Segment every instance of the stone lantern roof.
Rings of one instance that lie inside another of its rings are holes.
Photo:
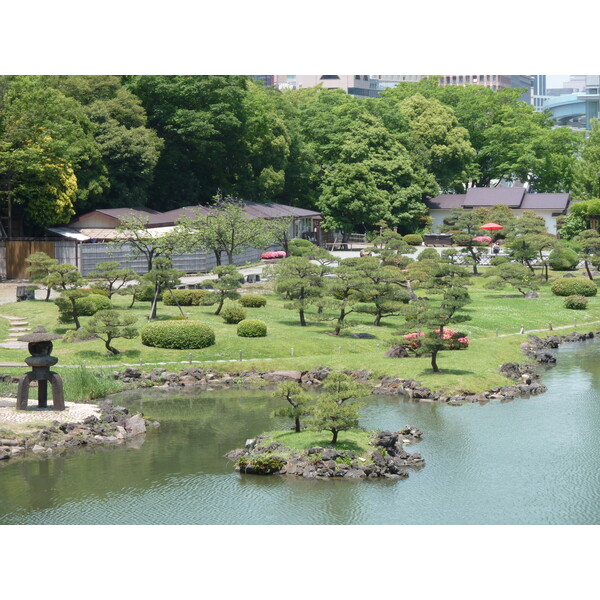
[[[38,326],[32,333],[24,335],[18,338],[19,341],[27,342],[29,343],[46,342],[61,338],[61,335],[48,333],[46,329],[42,326]]]

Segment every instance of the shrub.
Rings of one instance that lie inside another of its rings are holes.
[[[509,258],[505,256],[494,256],[490,261],[491,266],[498,266],[510,262]]]
[[[564,278],[558,279],[553,282],[551,287],[552,293],[558,296],[570,296],[574,295],[589,296],[595,296],[597,293],[597,287],[595,282],[583,277],[574,277],[572,278]]]
[[[255,294],[250,294],[246,295],[242,295],[238,302],[245,307],[262,307],[266,306],[267,300],[264,296]]]
[[[82,298],[77,299],[76,302],[77,311],[79,316],[91,316],[100,310],[109,310],[113,307],[107,296],[101,295],[94,292]]]
[[[107,290],[99,288],[81,288],[86,291],[87,291],[91,294],[99,295],[104,296],[108,298],[109,295]]]
[[[261,259],[275,259],[284,258],[287,256],[286,255],[285,251],[269,251],[261,254]]]
[[[152,302],[154,298],[155,292],[155,287],[150,283],[143,282],[131,288],[135,296],[135,300],[141,302]],[[124,288],[127,290],[128,288]]]
[[[578,310],[582,310],[586,309],[588,304],[588,300],[585,296],[577,295],[573,295],[565,298],[564,303],[565,308]]]
[[[417,261],[430,260],[440,261],[440,255],[436,249],[432,248],[426,248],[417,256]]]
[[[314,251],[316,247],[313,243],[307,240],[301,239],[293,239],[288,242],[288,246],[290,254],[290,256],[304,256]]]
[[[267,326],[265,322],[259,320],[253,319],[246,319],[239,322],[237,330],[237,335],[241,337],[265,337],[267,334]]]
[[[236,324],[242,321],[246,318],[246,311],[240,306],[236,304],[230,304],[223,309],[220,314],[224,321],[229,324]]]
[[[556,248],[549,255],[548,263],[551,269],[559,271],[564,271],[575,270],[579,262],[579,257],[571,248]]]
[[[192,306],[207,305],[203,303],[210,299],[210,304],[214,303],[213,295],[210,291],[203,289],[176,289],[169,291],[168,289],[163,292],[162,300],[164,305],[171,306],[175,305],[174,296],[181,306]]]
[[[169,320],[150,323],[143,328],[141,332],[141,340],[144,345],[162,348],[177,349],[194,349],[207,347],[215,343],[215,335],[213,330],[206,324],[198,321],[186,320]]]
[[[410,245],[415,246],[421,245],[423,243],[423,239],[421,235],[417,234],[408,234],[403,237],[403,241]]]

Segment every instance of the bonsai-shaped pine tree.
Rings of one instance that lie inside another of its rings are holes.
[[[51,287],[47,280],[47,278],[51,271],[51,267],[52,267],[58,264],[58,260],[50,257],[50,256],[43,252],[37,252],[32,254],[25,259],[25,262],[29,264],[25,271],[26,274],[33,283],[41,283],[46,286],[47,290],[45,301],[49,301],[51,291]]]
[[[463,337],[457,338],[447,331],[449,324],[469,321],[471,317],[460,312],[465,305],[471,302],[467,289],[464,284],[467,277],[465,269],[459,266],[438,262],[431,265],[431,277],[422,285],[427,289],[433,292],[442,292],[442,298],[440,304],[435,304],[427,300],[421,300],[409,304],[405,311],[405,324],[400,331],[413,337],[402,336],[400,344],[408,351],[414,353],[418,356],[430,355],[432,368],[435,373],[440,371],[437,362],[437,355],[441,350],[459,349],[468,345],[468,339]]]
[[[241,296],[237,291],[243,281],[243,276],[234,265],[223,265],[215,267],[212,272],[219,277],[215,280],[210,281],[215,290],[215,294],[217,298],[217,308],[214,314],[219,315],[226,299],[236,300]]]
[[[586,271],[589,279],[594,280],[590,269],[590,264],[596,268],[600,267],[600,234],[595,230],[592,229],[583,231],[573,238],[572,245],[583,260]]]
[[[344,321],[347,316],[356,310],[357,305],[360,301],[361,297],[370,283],[359,268],[357,268],[357,262],[359,259],[350,258],[340,261],[339,265],[334,271],[335,277],[330,280],[329,289],[329,297],[328,304],[334,309],[339,311],[337,320],[335,326],[334,335],[340,335],[341,330],[346,324]]]
[[[291,381],[287,381],[280,384],[276,392],[273,393],[273,397],[285,399],[289,405],[278,409],[273,412],[273,416],[291,417],[294,421],[294,430],[299,433],[301,430],[301,424],[300,419],[310,414],[311,396],[303,390],[299,383]]]
[[[102,310],[95,314],[84,327],[78,330],[77,338],[86,338],[95,336],[104,341],[106,349],[115,355],[121,353],[111,345],[112,340],[116,338],[123,338],[130,339],[136,337],[139,333],[137,329],[131,325],[137,320],[137,317],[130,315],[124,315],[118,311],[114,310]]]
[[[176,269],[172,268],[172,263],[170,259],[163,257],[155,259],[151,270],[143,276],[143,280],[151,283],[154,287],[154,293],[149,320],[156,318],[157,312],[157,305],[159,296],[162,290],[169,289],[178,284],[183,273]],[[185,316],[180,306],[175,297],[174,297],[181,314]]]
[[[484,287],[488,289],[501,289],[508,285],[514,287],[525,297],[529,291],[534,291],[540,288],[536,277],[524,264],[508,262],[490,268],[486,271],[485,276],[489,278]]]
[[[120,263],[112,261],[101,262],[96,264],[95,270],[89,273],[88,279],[94,282],[98,288],[106,290],[109,299],[129,282],[137,278],[136,273],[130,268],[121,268]]]
[[[307,257],[292,257],[284,259],[272,269],[276,277],[275,286],[275,291],[290,301],[283,306],[287,309],[298,311],[301,326],[307,326],[305,315],[305,310],[322,296],[324,287],[323,266],[313,264]]]
[[[53,301],[59,307],[59,321],[64,322],[74,321],[77,330],[81,329],[81,324],[79,320],[79,307],[76,301],[89,295],[89,291],[80,289],[68,289],[60,293],[62,294]]]
[[[366,394],[366,388],[344,373],[332,373],[327,378],[323,386],[325,392],[319,395],[312,409],[308,424],[310,429],[320,431],[330,431],[333,436],[331,444],[337,443],[339,433],[354,428],[358,426],[360,404],[355,402],[348,402]]]

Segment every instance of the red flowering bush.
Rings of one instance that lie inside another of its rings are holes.
[[[444,327],[443,334],[443,340],[448,342],[448,350],[460,350],[468,347],[469,343],[469,338],[464,333],[460,333]],[[413,350],[419,348],[421,345],[421,338],[427,334],[421,332],[421,333],[414,332],[404,335],[403,337],[406,342],[405,347]],[[439,337],[439,329],[431,331],[429,335]]]
[[[261,254],[261,259],[272,259],[285,258],[286,256],[286,252],[284,251],[268,251],[270,252],[265,252]]]
[[[472,241],[477,242],[488,244],[492,243],[492,238],[488,236],[477,236],[472,238]]]

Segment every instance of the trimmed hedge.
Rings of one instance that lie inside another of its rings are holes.
[[[509,258],[505,256],[494,256],[490,261],[490,265],[493,266],[498,266],[510,262]]]
[[[241,306],[234,304],[225,306],[221,311],[220,315],[227,324],[237,324],[245,319],[247,315],[245,310]]]
[[[422,244],[423,242],[423,238],[421,235],[417,234],[408,234],[403,237],[403,241],[410,245],[417,246]]]
[[[237,333],[238,337],[265,337],[267,334],[267,327],[266,323],[260,320],[252,319],[247,319],[242,321],[238,324]]]
[[[565,308],[577,310],[582,310],[586,309],[588,304],[588,300],[585,296],[577,295],[573,295],[565,298],[564,303]]]
[[[215,335],[213,330],[206,324],[198,321],[186,320],[170,320],[149,323],[141,331],[141,340],[144,345],[161,348],[176,349],[195,349],[208,347],[215,343]]]
[[[575,270],[579,262],[579,257],[571,248],[557,248],[551,252],[548,259],[548,263],[551,269],[559,271],[566,271]]]
[[[552,293],[558,296],[570,296],[574,295],[587,296],[596,296],[598,289],[596,283],[586,278],[580,277],[575,277],[573,278],[564,278],[558,279],[553,282],[551,287]]]
[[[174,295],[181,306],[191,306],[208,305],[205,303],[214,304],[214,294],[205,289],[172,289],[173,295],[168,289],[163,292],[162,299],[163,304],[169,306],[175,306]]]
[[[288,245],[290,256],[304,256],[314,251],[317,247],[313,243],[308,240],[300,239],[294,238],[296,239],[289,240]]]
[[[252,294],[248,294],[246,295],[242,295],[238,301],[244,307],[262,307],[266,306],[267,300],[264,296],[260,295]]]
[[[432,248],[426,248],[421,252],[420,252],[417,258],[417,261],[432,260],[436,261],[440,261],[440,255],[436,249]]]

